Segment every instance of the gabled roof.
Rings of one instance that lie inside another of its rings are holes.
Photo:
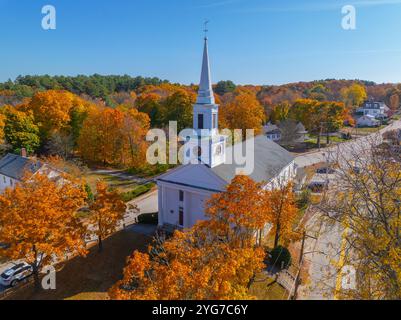
[[[290,164],[294,161],[294,157],[286,150],[263,135],[260,135],[254,138],[254,167],[253,172],[248,176],[257,182],[267,182],[276,177]],[[222,164],[210,169],[217,175],[228,183],[236,176],[236,169],[243,167],[234,163],[232,164]],[[245,142],[241,142],[241,146],[237,148],[242,151],[244,156],[246,149]],[[233,147],[229,147],[226,151],[227,154],[233,153]],[[238,150],[234,151],[238,153]]]
[[[263,132],[264,130],[265,134],[274,134],[281,133],[281,132],[278,126],[270,123],[270,121],[268,124],[263,127]]]
[[[33,174],[37,172],[43,165],[40,161],[31,159],[17,155],[13,154],[8,154],[0,160],[0,174],[1,174],[14,179],[19,180],[23,177],[25,171],[29,171]]]

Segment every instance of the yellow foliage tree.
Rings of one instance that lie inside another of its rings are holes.
[[[98,240],[99,251],[102,251],[103,247],[102,240],[116,231],[119,222],[123,220],[126,210],[126,206],[119,194],[116,190],[108,191],[108,187],[106,183],[102,182],[97,182],[97,194],[94,202],[90,206],[91,216],[89,220],[90,226],[89,230],[91,234],[95,235]]]
[[[86,255],[84,236],[86,231],[75,212],[84,204],[86,194],[78,181],[59,179],[58,182],[48,179],[46,175],[38,174],[32,176],[27,174],[21,183],[17,184],[15,189],[6,189],[4,194],[0,195],[0,243],[7,243],[10,247],[0,251],[0,255],[16,260],[21,258],[33,267],[36,288],[39,288],[39,273],[43,265],[51,264],[54,258],[64,260],[67,254],[72,255]]]
[[[295,202],[295,197],[292,189],[293,185],[290,183],[285,185],[281,185],[277,188],[266,191],[266,198],[268,205],[268,219],[272,226],[273,227],[271,231],[275,235],[274,242],[274,249],[281,243],[286,246],[290,240],[296,239],[298,235],[294,233],[294,223],[298,213],[299,212]]]

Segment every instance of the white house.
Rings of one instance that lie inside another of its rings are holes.
[[[210,72],[208,53],[208,40],[205,38],[201,78],[197,100],[193,108],[193,128],[196,133],[202,132],[202,138],[190,139],[184,152],[185,159],[184,164],[168,172],[157,179],[158,190],[159,220],[159,228],[171,231],[175,229],[188,228],[192,227],[197,221],[206,219],[204,211],[205,202],[214,194],[224,191],[226,187],[238,173],[238,169],[242,167],[228,160],[235,150],[246,150],[246,143],[242,142],[234,146],[227,146],[227,137],[219,134],[218,123],[219,106],[215,103]],[[270,140],[263,134],[252,139],[253,146],[251,154],[246,154],[246,160],[249,156],[254,159],[252,172],[248,175],[257,182],[265,182],[265,188],[272,188],[280,182],[285,182],[294,178],[296,174],[296,168],[293,156],[277,144]],[[194,158],[201,160],[196,164],[191,163]]]
[[[281,140],[281,132],[280,128],[276,125],[274,125],[269,122],[268,124],[263,127],[263,130],[268,139],[272,141],[277,142]]]
[[[357,126],[360,127],[375,127],[380,126],[380,124],[381,122],[374,117],[376,116],[370,115],[364,115],[357,119]]]
[[[357,112],[363,115],[370,115],[374,117],[381,116],[387,116],[390,110],[387,105],[383,102],[366,101],[361,107],[357,109]]]
[[[23,177],[27,172],[33,175],[40,173],[46,174],[50,179],[56,179],[60,177],[60,173],[57,169],[51,168],[46,164],[40,161],[28,158],[29,157],[12,154],[8,154],[1,159],[0,160],[0,193],[3,193],[6,188],[14,188],[17,183],[20,182]]]

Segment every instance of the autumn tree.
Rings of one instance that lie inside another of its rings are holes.
[[[274,249],[280,244],[286,245],[291,240],[296,238],[297,236],[294,232],[294,223],[298,213],[298,209],[296,205],[295,198],[292,188],[294,187],[291,183],[287,184],[280,183],[271,190],[266,191],[266,200],[268,203],[268,219],[272,226],[272,231],[275,236],[274,239]]]
[[[78,182],[72,180],[68,177],[59,177],[65,179],[50,180],[45,174],[37,174],[33,176],[27,174],[21,183],[17,184],[14,189],[8,188],[0,197],[0,243],[7,243],[9,247],[0,251],[1,255],[14,260],[24,260],[33,267],[35,286],[38,290],[40,285],[39,280],[39,274],[43,266],[53,263],[55,258],[60,261],[64,260],[67,255],[86,254],[84,238],[85,230],[76,214],[77,210],[83,206],[86,194]]]
[[[326,101],[322,102],[309,99],[300,99],[294,103],[290,110],[290,117],[302,123],[307,128],[309,132],[317,134],[317,143],[320,147],[320,141],[322,133],[326,131],[327,137],[327,144],[329,144],[329,132],[336,131],[344,125],[344,121],[349,117],[348,111],[343,103]]]
[[[291,107],[291,105],[286,101],[285,101],[273,107],[271,111],[269,116],[270,120],[272,123],[276,123],[284,121],[288,119]]]
[[[155,93],[144,93],[138,97],[135,104],[137,109],[141,112],[146,113],[150,118],[152,128],[153,127],[159,127],[163,125],[163,119],[165,112],[163,105],[161,103],[161,97]]]
[[[255,135],[261,133],[263,124],[266,119],[263,107],[261,105],[254,94],[247,91],[240,91],[240,93],[231,101],[226,104],[221,106],[220,111],[220,128],[227,128],[231,130],[238,129],[243,129],[243,137],[245,137],[246,129],[255,129]]]
[[[126,210],[126,206],[119,194],[116,190],[109,191],[106,183],[102,182],[98,182],[96,187],[97,193],[94,200],[90,205],[89,210],[90,208],[91,215],[89,220],[90,226],[89,230],[92,235],[97,236],[99,251],[103,251],[103,240],[108,236],[115,232],[119,223],[123,220]]]
[[[330,191],[326,194],[318,208],[325,216],[325,222],[328,226],[330,222],[344,230],[343,235],[342,255],[345,261],[339,268],[346,266],[351,267],[355,270],[355,287],[351,290],[335,288],[338,296],[344,299],[370,300],[375,299],[381,300],[386,299],[393,300],[401,298],[401,269],[400,265],[401,245],[400,227],[401,223],[401,163],[397,154],[389,152],[383,152],[382,146],[376,144],[379,137],[371,137],[355,145],[351,148],[339,153],[338,160],[337,179],[330,185]]]
[[[227,93],[232,92],[236,89],[236,85],[230,80],[226,80],[228,81],[219,81],[216,85],[214,89],[214,90],[218,95],[222,96]]]
[[[100,108],[92,111],[84,121],[78,141],[78,150],[84,160],[94,163],[99,163],[104,165],[133,166],[143,163],[146,155],[146,142],[145,137],[149,127],[149,118],[146,114],[139,112],[135,109],[130,109],[118,108],[114,109],[108,108]]]
[[[35,125],[33,116],[31,112],[23,112],[19,111],[12,107],[7,107],[5,111],[4,134],[5,139],[12,147],[15,152],[19,152],[22,148],[26,149],[28,153],[34,153],[38,149],[40,145],[39,128]]]
[[[163,118],[163,124],[168,125],[168,121],[177,121],[177,127],[179,132],[184,129],[188,128],[192,128],[193,122],[193,105],[195,102],[196,97],[194,93],[190,93],[182,90],[176,92],[167,98],[163,103],[164,110],[165,114]]]
[[[173,237],[165,241],[159,240],[149,249],[149,253],[134,252],[124,271],[124,277],[109,292],[111,299],[176,299],[180,300],[205,299],[244,299],[251,298],[248,292],[248,288],[252,279],[256,273],[261,271],[265,254],[262,248],[254,245],[255,241],[253,230],[259,229],[263,223],[264,214],[258,215],[263,212],[261,202],[263,197],[259,196],[260,190],[257,184],[246,177],[238,177],[233,180],[232,185],[227,188],[227,192],[214,196],[207,205],[207,213],[209,220],[200,222],[190,229],[184,232],[176,231]],[[245,200],[256,191],[255,202]],[[237,204],[227,203],[230,199],[235,200]],[[230,205],[228,209],[223,203]]]
[[[352,110],[361,105],[367,98],[366,88],[363,85],[355,83],[350,86],[351,87],[343,88],[341,91],[341,96],[345,105],[351,110]]]
[[[239,241],[243,237],[247,240],[251,239],[257,232],[260,240],[261,240],[263,230],[268,220],[268,212],[267,208],[269,205],[262,190],[262,184],[256,183],[250,178],[246,176],[240,175],[235,177],[227,187],[225,192],[218,194],[212,196],[208,203],[206,211],[206,216],[210,217],[212,221],[216,222],[215,228],[217,229],[221,227],[233,229],[231,230],[225,229],[221,232],[232,232]],[[220,224],[221,221],[226,223]]]
[[[6,116],[1,113],[0,114],[0,144],[3,144],[4,142],[4,130]]]
[[[49,90],[42,92],[37,92],[27,106],[27,109],[32,111],[36,122],[40,129],[42,137],[47,138],[52,132],[57,131],[66,126],[70,120],[70,112],[73,105],[74,95],[68,91]]]

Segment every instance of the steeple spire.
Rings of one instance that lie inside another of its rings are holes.
[[[210,72],[210,67],[208,53],[208,39],[205,34],[204,43],[203,61],[202,66],[201,77],[198,94],[197,100],[197,104],[215,104],[215,101],[212,88],[212,84]]]

